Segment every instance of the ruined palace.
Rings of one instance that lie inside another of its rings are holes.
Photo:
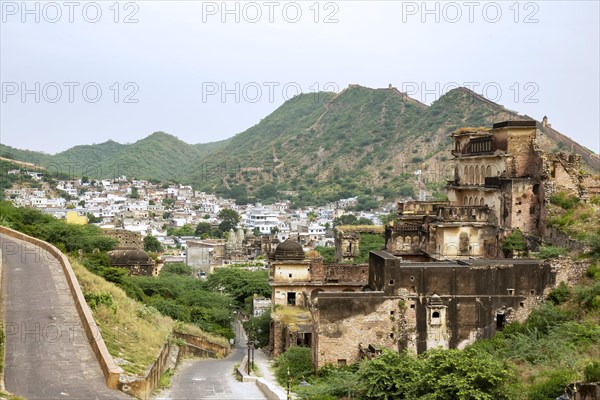
[[[585,199],[587,194],[582,182],[580,156],[561,153],[545,153],[537,145],[538,130],[535,121],[507,121],[494,124],[491,130],[463,128],[453,134],[455,163],[454,179],[447,184],[448,202],[411,202],[398,204],[399,223],[386,227],[386,250],[409,259],[426,257],[432,260],[482,258],[491,259],[504,257],[500,249],[500,243],[507,234],[518,228],[530,238],[543,237],[545,233],[546,201],[556,191],[561,190]]]
[[[361,291],[352,293],[321,292],[310,301],[312,324],[311,344],[315,368],[333,364],[343,365],[377,354],[382,348],[419,353],[435,347],[462,348],[477,339],[490,337],[507,323],[526,319],[532,309],[557,282],[557,270],[547,263],[537,260],[508,258],[501,250],[504,238],[518,228],[531,244],[537,244],[545,235],[546,204],[552,194],[560,190],[587,200],[579,156],[543,152],[538,145],[539,130],[535,121],[509,121],[494,124],[492,129],[460,129],[453,134],[455,171],[453,180],[447,183],[448,200],[440,202],[411,202],[398,204],[398,220],[385,228],[385,249],[370,253],[368,283]]]

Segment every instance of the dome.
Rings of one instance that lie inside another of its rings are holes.
[[[109,261],[112,266],[142,265],[148,265],[153,264],[153,261],[144,250],[114,250],[108,252]]]
[[[288,239],[278,245],[276,249],[274,254],[275,260],[304,260],[304,252],[301,244],[297,242],[290,239]]]

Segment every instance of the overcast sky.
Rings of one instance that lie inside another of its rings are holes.
[[[227,138],[254,125],[298,92],[339,91],[354,83],[373,88],[387,87],[390,83],[416,99],[429,104],[450,88],[463,85],[506,107],[539,120],[546,114],[553,127],[599,153],[600,149],[599,84],[599,1],[426,2],[375,1],[293,2],[278,1],[238,2],[165,1],[29,2],[2,0],[1,49],[1,142],[10,146],[54,153],[79,144],[100,143],[110,139],[123,143],[136,141],[155,131],[166,131],[189,143],[203,143]]]

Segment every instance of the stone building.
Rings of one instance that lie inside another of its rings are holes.
[[[587,196],[581,172],[581,157],[575,154],[549,153],[540,150],[537,141],[537,127],[535,121],[507,121],[494,124],[491,130],[463,128],[454,133],[455,177],[447,184],[448,202],[409,202],[398,206],[399,220],[396,224],[386,227],[386,250],[409,258],[420,257],[435,260],[481,258],[502,258],[501,244],[503,238],[517,228],[531,238],[540,238],[546,234],[546,202],[554,192],[564,191],[586,200]]]
[[[202,240],[186,240],[186,265],[190,266],[196,272],[211,273],[215,265],[222,265],[226,250],[226,241],[223,239],[206,239]]]
[[[323,264],[321,257],[306,258],[302,246],[296,241],[289,239],[278,245],[274,252],[269,279],[272,290],[272,304],[276,306],[271,315],[270,344],[272,355],[277,356],[290,346],[301,345],[311,346],[312,340],[312,319],[308,308],[315,297],[321,292],[342,292],[346,293],[360,291],[367,282],[368,272],[368,265],[336,264]]]
[[[128,270],[129,275],[136,276],[157,276],[159,272],[153,259],[143,250],[127,249],[120,249],[116,250],[108,251],[109,262],[111,266],[123,268]]]
[[[114,250],[108,252],[109,262],[111,266],[123,268],[128,270],[129,275],[140,276],[156,276],[159,272],[158,266],[155,262],[143,249],[143,241],[139,232],[133,232],[122,229],[109,229],[102,232],[106,235],[118,240],[118,244]]]
[[[480,260],[433,262],[408,262],[386,251],[377,251],[370,254],[369,279],[367,288],[361,292],[349,293],[320,292],[313,301],[311,309],[313,323],[312,338],[313,362],[316,368],[329,364],[340,364],[353,363],[377,349],[386,348],[398,351],[407,349],[416,354],[435,347],[452,348],[461,348],[479,338],[489,338],[507,323],[514,321],[523,321],[528,315],[532,307],[543,299],[544,293],[556,283],[556,272],[547,264],[534,260]]]
[[[538,143],[538,127],[535,121],[507,121],[494,124],[491,130],[464,128],[453,133],[455,164],[454,179],[448,182],[448,201],[399,203],[397,222],[385,227],[385,250],[370,252],[368,284],[360,291],[352,293],[319,292],[311,301],[313,362],[315,366],[352,363],[377,353],[383,348],[420,353],[435,347],[462,348],[477,339],[490,337],[507,323],[526,319],[534,305],[543,300],[544,294],[556,284],[556,270],[541,261],[505,259],[501,249],[502,240],[515,229],[521,230],[532,243],[546,237],[546,205],[550,196],[559,191],[574,195],[586,201],[588,196],[584,179],[581,169],[581,157],[573,154],[543,152]],[[356,235],[341,232],[335,252],[342,259],[355,256]]]

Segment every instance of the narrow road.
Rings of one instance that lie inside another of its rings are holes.
[[[266,398],[254,383],[237,381],[233,373],[234,365],[241,362],[246,352],[244,332],[239,328],[239,322],[236,321],[236,347],[227,358],[219,360],[210,359],[188,360],[181,364],[172,380],[172,386],[159,394],[155,399],[160,400],[212,399],[217,400],[265,400]]]
[[[121,392],[108,388],[98,362],[87,340],[64,274],[60,263],[45,251],[29,243],[0,234],[0,242],[2,278],[2,301],[6,338],[5,364],[4,377],[6,390],[30,400],[39,399],[131,399]]]

